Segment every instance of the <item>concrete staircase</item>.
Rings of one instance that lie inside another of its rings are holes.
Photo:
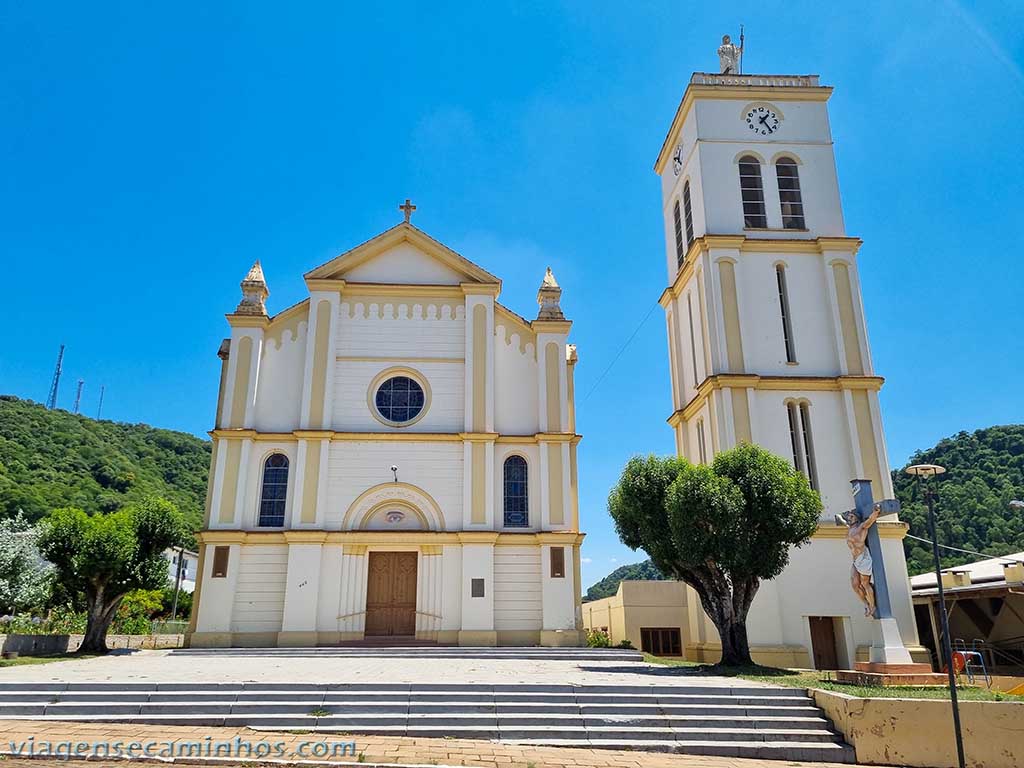
[[[228,726],[270,730],[302,730],[351,734],[494,740],[541,745],[663,751],[693,754],[810,761],[853,762],[854,754],[803,690],[765,687],[704,685],[692,680],[685,685],[514,685],[353,683],[53,682],[0,682],[0,718],[200,726]]]
[[[550,661],[597,662],[601,663],[616,662],[643,663],[643,655],[639,651],[626,649],[600,649],[573,647],[490,647],[448,646],[391,638],[383,638],[378,641],[361,641],[357,644],[337,646],[258,648],[210,648],[176,649],[168,653],[175,657],[201,658],[250,657],[255,659],[274,658],[386,658],[515,660],[530,659]]]

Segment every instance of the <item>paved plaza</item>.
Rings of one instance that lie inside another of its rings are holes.
[[[147,682],[432,683],[502,685],[513,684],[594,685],[716,685],[730,687],[764,687],[759,683],[698,673],[686,668],[647,664],[639,654],[582,654],[577,658],[550,652],[531,656],[526,649],[502,657],[490,648],[476,653],[471,649],[432,649],[426,654],[416,649],[315,649],[223,649],[214,651],[150,650],[114,652],[104,657],[0,669],[0,681],[91,682]]]
[[[322,765],[357,765],[367,768],[375,766],[470,766],[484,768],[839,768],[838,764],[817,762],[813,763],[611,750],[521,746],[488,741],[361,736],[348,737],[338,734],[323,737],[291,732],[256,732],[243,728],[195,728],[56,722],[0,721],[0,752],[10,752],[9,743],[17,744],[35,736],[35,744],[45,741],[55,743],[137,742],[141,744],[189,741],[230,742],[237,738],[252,743],[259,741],[284,744],[287,754],[294,752],[300,743],[315,739],[328,741],[355,739],[357,751],[355,756],[341,756],[323,760]],[[44,760],[3,759],[4,768],[37,768]],[[221,758],[215,762],[220,765],[237,764],[250,768],[266,764],[249,759],[232,761]],[[97,761],[59,763],[67,768],[95,768]],[[183,759],[173,764],[184,766],[209,763]]]

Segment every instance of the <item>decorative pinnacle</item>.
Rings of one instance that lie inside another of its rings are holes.
[[[259,259],[253,265],[243,280],[240,285],[242,292],[242,300],[236,308],[235,314],[248,315],[259,315],[266,316],[265,300],[270,295]]]
[[[537,320],[564,320],[565,318],[560,307],[561,290],[554,276],[550,267],[548,267],[537,296],[539,310]]]

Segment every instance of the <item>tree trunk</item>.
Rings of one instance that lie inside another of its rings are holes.
[[[106,643],[107,632],[124,595],[119,595],[108,601],[103,584],[88,592],[87,597],[87,625],[81,646],[77,649],[77,653],[107,653],[109,650]]]
[[[746,626],[746,620],[750,605],[759,585],[759,580],[753,579],[732,583],[716,569],[702,569],[702,572],[689,572],[686,579],[696,590],[705,611],[719,632],[722,655],[719,664],[723,666],[751,666],[755,663],[751,659]]]

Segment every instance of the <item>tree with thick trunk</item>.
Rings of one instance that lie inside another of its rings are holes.
[[[814,532],[823,508],[819,495],[788,462],[754,445],[744,444],[716,456],[711,466],[693,465],[681,458],[635,457],[629,461],[609,498],[608,507],[621,540],[632,549],[643,549],[666,577],[680,579],[694,588],[704,610],[719,632],[723,666],[752,665],[746,627],[747,614],[762,580],[777,577],[788,564],[790,549],[806,543]]]
[[[42,523],[39,544],[40,553],[55,566],[55,582],[69,595],[83,596],[87,609],[87,626],[79,653],[105,653],[107,632],[125,595],[135,589],[159,589],[165,586],[168,578],[167,563],[162,554],[164,550],[182,542],[182,522],[176,507],[163,499],[151,498],[109,514],[88,515],[80,509],[68,508],[54,510]]]

